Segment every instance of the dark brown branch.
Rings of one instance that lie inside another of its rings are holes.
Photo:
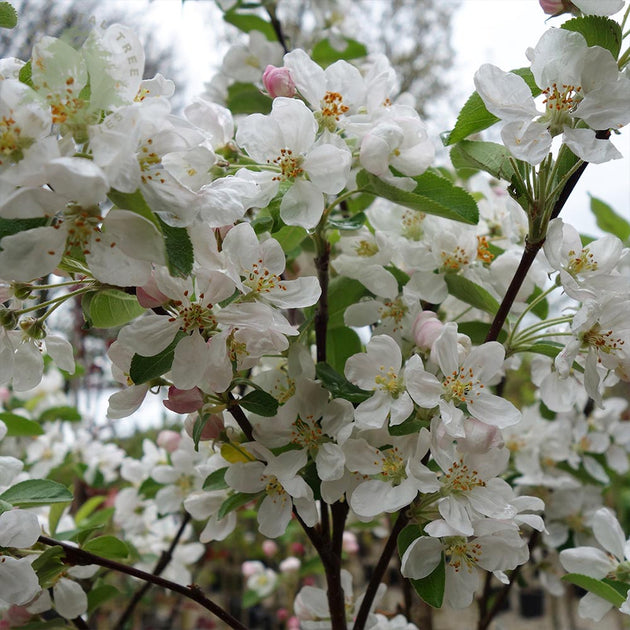
[[[517,580],[524,565],[520,565],[514,569],[510,575],[509,580],[498,593],[492,605],[485,615],[480,616],[477,630],[486,630],[496,615],[502,608],[508,596],[513,585]],[[528,545],[529,551],[531,556],[532,551],[537,544],[540,533],[534,529],[530,538]]]
[[[409,515],[406,507],[399,512],[398,516],[372,575],[354,624],[353,630],[363,630],[374,599],[381,581],[388,567],[392,556],[397,546],[397,540],[400,533],[409,521]]]
[[[275,34],[278,41],[282,47],[285,54],[289,52],[289,48],[287,44],[285,35],[280,22],[277,17],[275,4],[269,4],[266,8]]]
[[[228,395],[230,401],[228,405],[228,410],[236,421],[248,440],[253,441],[254,440],[253,433],[253,427],[231,392]]]
[[[63,549],[66,561],[73,565],[88,565],[93,564],[131,576],[180,594],[194,601],[226,623],[229,627],[238,630],[247,630],[246,626],[217,604],[206,597],[197,585],[184,586],[161,577],[115,561],[102,557],[60,541],[41,535],[38,540],[39,543],[49,546],[57,546]]]
[[[159,576],[169,564],[172,559],[174,550],[182,536],[185,529],[191,518],[190,514],[185,513],[180,526],[168,549],[162,553],[153,571],[153,575]],[[122,630],[129,619],[132,615],[136,607],[141,600],[151,587],[151,582],[146,582],[141,588],[137,590],[121,616],[116,626],[117,630]]]
[[[326,361],[326,343],[328,319],[328,296],[329,274],[330,244],[323,236],[317,234],[316,239],[318,254],[315,260],[321,292],[316,311],[315,318],[316,349],[318,362],[322,362]]]

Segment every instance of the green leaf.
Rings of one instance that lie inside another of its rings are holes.
[[[338,327],[345,327],[344,318],[345,310],[351,305],[359,302],[361,298],[367,294],[366,288],[359,281],[343,276],[337,276],[330,281],[328,291],[329,314],[328,323],[328,330]]]
[[[13,413],[7,412],[0,412],[0,420],[2,420],[7,428],[7,436],[20,437],[42,435],[44,432],[43,428],[38,423]]]
[[[249,223],[257,235],[259,235],[265,232],[269,232],[273,229],[274,222],[273,218],[269,216],[259,216]]]
[[[210,491],[220,490],[228,488],[228,485],[225,481],[225,475],[228,469],[227,467],[219,469],[208,475],[203,484],[203,490]]]
[[[246,589],[244,593],[242,599],[242,607],[246,610],[259,603],[262,599],[259,594],[255,591],[250,589]]]
[[[474,307],[493,315],[498,311],[499,304],[493,296],[484,288],[461,275],[450,274],[446,274],[445,279],[448,289],[450,295]]]
[[[29,507],[59,503],[71,502],[73,499],[72,493],[63,485],[48,479],[33,479],[20,482],[15,485],[10,487],[0,495],[0,499],[9,502],[15,507]]]
[[[0,27],[10,29],[14,28],[17,24],[18,20],[18,16],[16,11],[14,7],[8,2],[0,2]]]
[[[388,427],[389,434],[393,436],[401,436],[413,434],[418,434],[421,428],[427,426],[427,423],[417,418],[415,410],[413,413],[401,423],[397,425],[393,425]]]
[[[444,135],[443,140],[445,146],[454,144],[470,136],[486,129],[500,120],[488,111],[482,99],[476,91],[469,98],[459,113],[455,126],[450,132]],[[523,78],[529,87],[533,97],[538,96],[541,92],[536,84],[533,76],[529,68],[521,68],[510,71]]]
[[[238,82],[228,86],[228,93],[226,105],[233,115],[259,113],[267,114],[271,111],[272,103],[272,99],[268,96],[262,93],[257,87],[250,83],[244,83]]]
[[[490,328],[490,324],[481,322],[463,322],[458,324],[458,332],[466,334],[475,345],[484,343]],[[501,330],[497,339],[500,343],[504,343],[507,338],[507,333],[503,330]]]
[[[597,226],[602,230],[608,233],[615,235],[623,241],[627,241],[630,237],[630,223],[625,219],[614,211],[610,206],[600,199],[595,197],[591,196],[590,201],[590,208],[596,219]]]
[[[259,31],[270,41],[276,41],[277,39],[275,32],[271,23],[256,15],[245,13],[238,13],[233,10],[225,12],[223,16],[224,21],[231,24],[243,32],[248,33],[253,30]]]
[[[357,230],[364,225],[367,219],[366,215],[362,212],[358,213],[348,217],[344,217],[340,215],[329,217],[328,222],[328,226],[335,229],[344,230]]]
[[[624,596],[620,594],[617,590],[608,584],[602,581],[585,575],[574,573],[570,573],[563,576],[562,580],[580,587],[598,596],[614,605],[616,607],[620,607],[625,600]]]
[[[107,195],[110,201],[115,204],[118,208],[128,210],[140,215],[153,223],[157,228],[161,230],[160,222],[148,205],[139,189],[132,193],[124,193],[112,188]]]
[[[297,248],[308,235],[304,228],[297,226],[287,226],[285,225],[276,232],[273,233],[273,237],[279,242],[285,254]]]
[[[245,505],[258,497],[260,493],[253,493],[253,494],[237,492],[226,499],[222,504],[217,514],[219,520],[223,518],[231,512]]]
[[[37,574],[40,585],[43,589],[47,589],[53,585],[59,575],[66,571],[68,567],[62,560],[65,556],[63,548],[59,546],[52,546],[47,549],[33,561],[32,566]]]
[[[34,88],[34,85],[32,81],[32,63],[30,58],[22,67],[19,72],[19,81],[27,85],[32,88]]]
[[[574,18],[563,23],[560,28],[571,31],[580,33],[586,41],[588,46],[599,46],[610,51],[615,60],[618,58],[623,40],[621,27],[618,22],[603,16],[588,15]]]
[[[270,417],[276,415],[278,408],[278,401],[270,394],[262,390],[257,389],[250,392],[237,401],[239,406],[251,412],[261,416]]]
[[[527,352],[531,352],[537,354],[543,355],[551,358],[555,358],[564,347],[562,344],[555,342],[549,341],[547,342],[538,342],[533,344],[526,349]]]
[[[360,403],[372,396],[373,392],[364,390],[349,382],[331,366],[325,362],[319,362],[316,366],[316,376],[328,390],[334,398],[342,398],[354,403]]]
[[[171,343],[164,350],[157,354],[149,357],[137,354],[132,357],[130,368],[130,377],[134,384],[138,385],[152,380],[159,377],[170,369],[173,361],[175,349],[180,340],[186,334],[182,331],[179,331]]]
[[[58,503],[51,506],[49,510],[48,521],[50,535],[54,537],[56,534],[58,524],[63,514],[66,509],[67,505],[63,503]]]
[[[545,319],[548,317],[549,309],[549,305],[548,300],[544,299],[539,302],[536,305],[531,311],[538,317],[541,319]],[[527,303],[530,304],[542,294],[542,290],[537,285],[534,290],[527,300]]]
[[[109,535],[105,535],[90,540],[83,545],[83,550],[105,558],[118,560],[127,558],[129,554],[129,550],[126,544],[114,536]]]
[[[102,495],[96,495],[87,500],[79,509],[76,513],[74,517],[75,522],[79,528],[84,521],[100,506],[106,501],[106,497]]]
[[[514,176],[514,170],[509,160],[510,154],[509,150],[503,145],[490,142],[462,140],[456,146],[452,148],[450,154],[453,165],[457,170],[465,167],[478,169],[489,173],[496,178],[510,182]]]
[[[443,601],[445,589],[445,569],[444,554],[441,559],[431,574],[421,579],[409,579],[410,582],[421,599],[434,608],[441,608]],[[399,554],[401,558],[411,543],[422,535],[420,530],[417,525],[408,525],[400,533],[397,541]]]
[[[338,60],[350,60],[367,56],[367,48],[359,42],[350,38],[344,38],[347,47],[340,51],[333,47],[328,39],[324,39],[316,44],[312,51],[311,56],[313,60],[324,68]]]
[[[479,218],[479,214],[476,202],[471,195],[445,178],[428,171],[414,179],[417,183],[416,188],[409,193],[383,181],[374,175],[362,169],[357,176],[357,186],[363,191],[389,200],[400,205],[425,213],[470,224],[476,224]]]
[[[73,422],[77,422],[81,421],[82,417],[79,411],[75,407],[67,406],[57,406],[49,408],[42,412],[39,418],[39,422],[50,422],[58,420]]]
[[[0,239],[17,233],[46,225],[48,221],[48,219],[44,217],[35,217],[37,218],[17,219],[10,219],[0,218]],[[0,251],[1,249],[1,241],[0,243]]]
[[[173,277],[185,277],[189,275],[192,270],[194,259],[194,255],[192,242],[186,228],[170,226],[157,216],[160,226],[165,239],[165,245],[167,261],[167,265],[170,273]]]
[[[107,601],[120,595],[120,591],[112,585],[108,584],[104,584],[94,588],[87,593],[88,607],[88,614],[91,614],[94,610]]]
[[[197,414],[193,427],[192,436],[194,447],[194,449],[197,453],[199,450],[199,445],[205,424],[205,419],[202,414]]]
[[[138,302],[136,296],[117,289],[110,288],[99,291],[91,297],[89,308],[89,318],[93,326],[101,328],[109,328],[121,326],[140,316],[146,310]]]
[[[328,329],[326,339],[326,354],[327,362],[338,372],[343,373],[346,361],[351,355],[362,352],[362,346],[360,338],[354,330],[348,327],[336,327]]]

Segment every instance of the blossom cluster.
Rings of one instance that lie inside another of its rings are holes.
[[[29,62],[0,59],[0,293],[0,384],[11,388],[6,426],[0,419],[0,548],[0,599],[37,615],[51,607],[68,620],[87,612],[87,597],[79,581],[93,577],[97,566],[48,569],[22,550],[35,546],[42,531],[65,533],[83,546],[82,520],[36,508],[15,490],[73,463],[88,486],[117,485],[109,526],[134,549],[139,569],[177,540],[166,575],[176,583],[192,583],[189,567],[203,556],[206,544],[231,537],[243,510],[254,507],[259,534],[280,539],[297,521],[316,543],[340,508],[350,524],[382,522],[393,513],[409,522],[399,541],[402,575],[413,580],[435,580],[442,605],[467,608],[479,592],[481,570],[506,584],[530,558],[529,542],[542,538],[541,578],[556,595],[562,588],[549,566],[568,539],[586,544],[559,553],[562,566],[599,580],[613,572],[624,582],[622,530],[603,506],[601,487],[630,469],[630,433],[623,422],[626,402],[605,396],[609,387],[630,379],[630,275],[627,244],[612,233],[584,244],[578,232],[554,212],[565,187],[584,162],[600,163],[620,156],[607,136],[630,121],[630,81],[609,49],[591,44],[580,32],[551,28],[529,52],[533,82],[486,64],[475,78],[487,125],[501,119],[503,146],[467,141],[458,164],[505,178],[504,183],[431,167],[436,154],[426,126],[406,96],[397,94],[395,71],[383,56],[319,66],[303,49],[284,54],[252,33],[249,49],[232,48],[222,72],[238,82],[253,82],[268,98],[268,110],[234,118],[228,107],[200,96],[177,117],[170,109],[175,84],[161,76],[143,80],[143,47],[130,29],[117,25],[93,31],[79,51],[52,37],[38,39]],[[73,348],[51,325],[66,300],[80,296],[87,325],[116,331],[108,351],[114,379],[123,387],[109,398],[108,417],[116,422],[141,410],[148,394],[160,391],[165,408],[181,416],[181,430],[161,433],[156,443],[146,438],[136,458],[55,416],[34,405],[21,405],[51,372],[44,359],[70,375],[76,369]],[[308,583],[297,592],[293,609],[303,628],[331,627],[331,595]],[[354,598],[351,574],[338,572],[346,621],[362,616],[364,595]],[[265,598],[278,586],[274,572],[256,564],[247,576],[247,587]],[[400,616],[386,619],[370,600],[365,628],[415,628]],[[533,384],[527,398],[507,394],[510,381],[524,375]],[[542,251],[514,292],[513,283],[533,245]],[[580,608],[596,618],[608,608],[595,593]],[[509,316],[494,330],[503,297],[512,293]],[[241,59],[254,49],[261,56],[255,73]],[[618,562],[588,550],[593,536]],[[597,559],[596,569],[582,569],[585,556]],[[546,99],[543,114],[534,103],[539,93]],[[554,136],[563,143],[552,153]]]

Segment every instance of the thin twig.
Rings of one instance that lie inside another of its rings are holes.
[[[185,586],[127,565],[105,558],[84,550],[42,535],[38,538],[39,543],[49,546],[57,546],[63,549],[66,561],[73,565],[88,565],[93,564],[137,578],[180,594],[194,601],[226,623],[231,628],[238,630],[247,630],[247,627],[225,610],[204,595],[199,586],[194,584]]]
[[[519,565],[514,569],[510,575],[509,580],[498,593],[492,605],[485,615],[480,618],[478,625],[477,630],[486,630],[505,602],[513,585],[517,580],[524,565]],[[534,529],[530,538],[528,545],[530,555],[537,543],[540,533]]]
[[[406,507],[399,512],[398,516],[372,575],[354,623],[353,630],[363,630],[365,626],[370,609],[381,581],[389,565],[390,560],[397,546],[397,540],[400,533],[409,521],[409,515]]]
[[[156,576],[160,575],[168,565],[172,559],[174,550],[182,536],[187,525],[191,518],[190,514],[185,513],[180,526],[168,549],[163,551],[152,573]],[[129,619],[132,615],[137,605],[151,587],[151,582],[146,582],[141,588],[137,590],[122,614],[116,626],[117,630],[122,630]]]
[[[253,432],[253,428],[249,420],[239,405],[237,400],[230,391],[228,395],[230,402],[228,406],[228,410],[235,420],[249,441],[254,441]]]

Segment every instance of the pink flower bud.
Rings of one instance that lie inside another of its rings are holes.
[[[146,308],[154,308],[162,305],[169,301],[169,297],[162,293],[157,286],[153,272],[144,287],[136,287],[136,296],[140,305]]]
[[[268,539],[262,542],[262,550],[265,556],[269,558],[273,557],[278,551],[278,546],[276,542]]]
[[[359,546],[357,538],[355,534],[348,531],[343,531],[342,547],[343,551],[351,554],[359,552]]]
[[[299,556],[303,556],[305,552],[305,548],[304,545],[298,542],[295,542],[290,544],[290,550],[293,555]]]
[[[280,68],[272,65],[268,65],[263,74],[262,81],[265,88],[271,97],[275,98],[279,96],[291,98],[296,94],[296,88],[289,69],[284,67]]]
[[[221,433],[224,429],[224,424],[222,416],[217,414],[213,414],[208,416],[201,431],[200,441],[206,441],[218,438]],[[193,438],[193,431],[198,416],[196,415],[189,415],[186,419],[184,425],[186,431],[189,436]]]
[[[287,621],[287,630],[300,630],[300,622],[298,618],[294,616]]]
[[[203,394],[201,390],[196,387],[186,390],[179,389],[174,386],[170,386],[168,392],[168,398],[163,401],[164,406],[170,410],[177,413],[191,413],[200,409],[203,405]]]
[[[289,617],[289,613],[287,609],[285,608],[281,608],[276,611],[276,617],[279,622],[286,622]]]
[[[430,350],[442,330],[443,326],[442,322],[438,319],[436,314],[431,311],[422,311],[416,318],[412,328],[413,335],[417,346],[422,350]]]
[[[164,448],[167,452],[172,453],[177,449],[181,440],[181,435],[175,431],[167,430],[163,430],[158,434],[157,441],[158,446]]]
[[[571,3],[566,0],[539,0],[539,3],[545,14],[552,15],[557,15],[570,10],[570,5]]]

